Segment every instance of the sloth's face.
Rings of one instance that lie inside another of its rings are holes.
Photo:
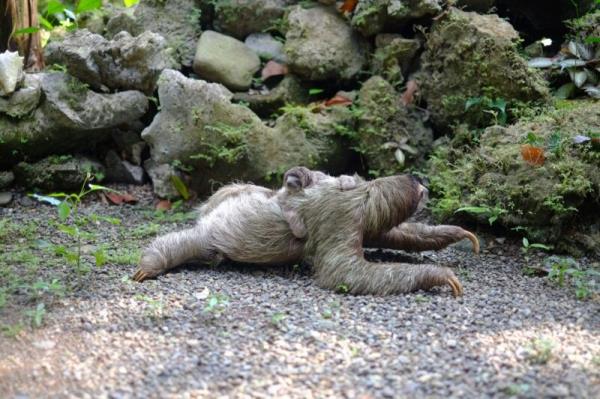
[[[310,186],[312,184],[311,171],[304,167],[294,167],[286,172],[284,176],[284,184],[287,190],[292,192],[296,192],[301,190],[306,187]]]

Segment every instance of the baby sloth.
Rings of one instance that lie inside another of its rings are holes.
[[[417,223],[400,223],[413,213],[425,190],[416,180],[408,177],[408,190],[396,190],[390,196],[383,193],[364,202],[362,216],[355,225],[351,223],[353,219],[341,220],[334,217],[328,219],[326,214],[337,204],[344,209],[359,202],[355,197],[368,198],[379,179],[369,183],[356,176],[341,176],[337,178],[301,167],[295,167],[285,173],[283,187],[276,191],[250,184],[233,184],[223,187],[210,197],[200,209],[198,223],[192,228],[158,237],[143,253],[138,269],[133,277],[137,282],[153,277],[171,268],[192,260],[212,264],[228,259],[245,263],[272,264],[297,263],[305,257],[321,262],[322,257],[315,252],[313,236],[322,236],[308,207],[313,206],[322,210],[318,218],[328,222],[322,226],[333,238],[353,235],[359,230],[363,245],[369,247],[382,247],[417,251],[443,248],[450,244],[466,238],[472,241],[475,253],[480,249],[477,240],[473,234],[457,226],[429,226]],[[382,294],[401,292],[443,284],[450,284],[456,296],[463,291],[450,269],[436,268],[439,272],[436,279],[430,278],[427,284],[417,277],[418,284],[406,284],[401,288],[393,282],[378,284],[366,290],[356,283],[351,292]],[[333,271],[330,279],[324,279],[322,269],[315,267],[318,283],[329,288],[338,288],[334,281],[339,280],[340,271]],[[368,267],[362,273],[363,279],[369,279],[372,272],[377,279],[381,273]],[[345,257],[348,251],[336,253],[335,248],[331,248],[330,256]],[[347,285],[360,274],[354,271],[348,280],[340,283]],[[422,272],[436,267],[423,265]],[[398,217],[400,208],[404,210],[405,217]],[[399,182],[407,178],[398,176]],[[353,200],[346,204],[346,197]],[[383,220],[397,223],[391,225]]]

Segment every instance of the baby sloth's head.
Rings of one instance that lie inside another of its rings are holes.
[[[313,172],[305,167],[300,166],[289,169],[284,175],[284,187],[290,192],[297,192],[313,184]]]

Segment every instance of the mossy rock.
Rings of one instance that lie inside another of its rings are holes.
[[[402,171],[410,167],[421,166],[431,149],[433,140],[433,131],[424,124],[425,116],[421,111],[411,106],[405,106],[402,102],[399,94],[389,82],[379,76],[374,76],[365,82],[359,91],[358,100],[359,106],[357,110],[358,124],[356,139],[356,148],[363,158],[370,175],[375,176],[391,175]]]
[[[591,101],[560,103],[560,108],[553,108],[536,117],[526,119],[506,128],[497,126],[489,127],[481,134],[478,145],[464,145],[467,129],[456,135],[451,145],[440,145],[431,157],[429,171],[432,192],[434,197],[431,204],[434,215],[443,220],[453,218],[460,207],[477,207],[481,213],[460,212],[461,215],[469,215],[484,223],[491,217],[496,218],[495,223],[508,228],[524,229],[530,240],[554,244],[560,249],[573,250],[572,242],[576,241],[588,249],[597,252],[599,247],[589,247],[589,235],[580,235],[600,222],[600,214],[596,211],[600,205],[600,149],[592,139],[600,134],[600,103]],[[541,159],[525,160],[521,150],[528,135],[530,142],[534,137],[539,142],[534,145],[543,149],[545,160],[541,165]]]
[[[511,105],[516,102],[527,102],[537,100],[546,100],[549,94],[546,84],[539,71],[529,68],[524,60],[518,53],[516,45],[518,34],[510,24],[495,15],[483,15],[451,8],[446,15],[435,22],[427,36],[426,50],[423,56],[423,68],[417,79],[424,99],[431,114],[433,122],[438,129],[446,132],[450,131],[450,126],[459,123],[466,123],[477,127],[481,121],[481,110],[476,108],[466,109],[467,101],[472,98],[487,97],[493,99],[503,99]]]
[[[99,182],[103,180],[104,176],[104,167],[97,161],[84,157],[75,157],[68,155],[61,156],[51,156],[35,163],[31,163],[21,162],[15,166],[14,171],[17,182],[21,185],[27,188],[32,189],[44,190],[44,192],[61,191],[78,191],[82,186],[88,174],[95,177],[94,182]]]

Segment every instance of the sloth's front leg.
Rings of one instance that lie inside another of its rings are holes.
[[[403,223],[398,226],[393,228],[389,231],[384,233],[378,237],[373,237],[365,240],[365,247],[374,247],[406,250],[411,251],[440,250],[454,243],[466,239],[470,240],[472,244],[474,253],[479,253],[480,246],[477,237],[472,233],[458,226],[448,225],[431,226],[419,223]]]

